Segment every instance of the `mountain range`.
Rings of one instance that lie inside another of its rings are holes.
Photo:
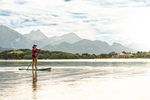
[[[93,53],[97,54],[102,53],[108,53],[114,51],[116,52],[129,51],[131,52],[135,50],[132,49],[127,47],[122,45],[123,44],[118,43],[114,43],[111,45],[104,41],[97,40],[93,41],[85,39],[83,39],[78,36],[74,33],[64,34],[66,35],[58,36],[50,37],[50,38],[45,35],[38,29],[39,30],[34,30],[27,34],[23,35],[18,32],[14,30],[9,28],[9,27],[2,25],[0,25],[0,47],[3,48],[8,48],[17,49],[22,48],[22,49],[26,48],[27,49],[31,48],[33,44],[37,44],[41,49],[55,51],[61,51],[75,53]]]
[[[126,51],[130,51],[133,52],[134,50],[124,46],[118,43],[113,43],[113,45],[110,45],[106,42],[101,41],[97,40],[93,41],[85,39],[83,39],[79,41],[71,44],[72,43],[63,42],[59,44],[55,45],[54,46],[50,44],[44,47],[43,49],[53,51],[61,51],[75,53],[85,53],[96,54],[105,53],[109,53],[113,51],[118,52]]]

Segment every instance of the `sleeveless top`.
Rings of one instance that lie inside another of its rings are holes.
[[[37,48],[33,48],[32,51],[32,57],[36,57],[38,52],[38,49]]]

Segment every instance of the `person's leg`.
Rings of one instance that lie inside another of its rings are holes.
[[[34,69],[35,63],[35,58],[32,58],[32,71]]]
[[[32,75],[33,81],[37,81],[37,71],[36,70],[32,70]]]
[[[35,68],[37,71],[37,58],[35,58]]]

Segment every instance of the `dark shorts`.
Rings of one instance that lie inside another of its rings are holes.
[[[34,55],[32,55],[32,58],[36,58],[36,56]]]

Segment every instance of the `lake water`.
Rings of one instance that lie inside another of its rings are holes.
[[[35,72],[29,71],[19,71],[18,68],[27,68],[31,61],[25,60],[18,61],[14,60],[1,60],[0,63],[0,100],[150,100],[150,59],[101,59],[99,60],[94,59],[90,60],[43,60],[39,61],[38,68],[47,67],[52,67],[52,72],[42,71]]]

